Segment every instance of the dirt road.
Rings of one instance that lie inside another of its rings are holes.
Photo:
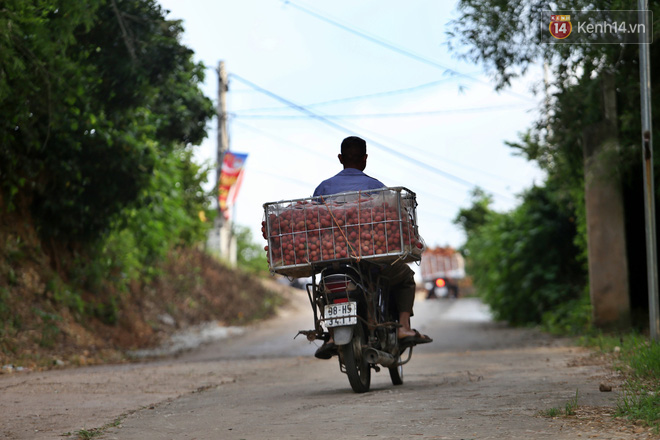
[[[433,337],[436,342],[416,348],[411,362],[404,367],[404,385],[392,386],[386,369],[372,376],[372,392],[355,395],[334,359],[323,362],[312,357],[315,347],[302,338],[292,339],[297,330],[311,328],[307,300],[299,291],[293,303],[300,306],[285,309],[280,317],[181,356],[148,363],[0,376],[0,437],[10,439],[43,439],[76,438],[76,432],[104,427],[101,439],[361,439],[368,438],[391,439],[641,439],[654,438],[648,430],[611,419],[619,390],[619,379],[585,350],[534,331],[510,328],[490,322],[482,306],[473,299],[417,301],[413,326]],[[577,395],[576,416],[553,418],[541,415],[574,404]],[[613,392],[599,392],[600,383],[611,385]]]

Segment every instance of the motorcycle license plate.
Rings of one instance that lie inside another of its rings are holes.
[[[325,325],[328,327],[333,327],[351,325],[357,324],[357,302],[346,302],[344,303],[325,305],[325,311],[324,315],[325,319]]]

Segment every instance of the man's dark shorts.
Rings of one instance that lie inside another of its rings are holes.
[[[415,296],[416,286],[414,279],[414,271],[405,263],[399,261],[392,265],[389,265],[381,271],[382,275],[389,280],[390,290],[392,294],[399,313],[403,312],[407,312],[413,315],[413,305]]]

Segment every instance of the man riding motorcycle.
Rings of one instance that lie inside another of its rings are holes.
[[[314,191],[314,197],[326,196],[349,191],[357,191],[384,188],[384,184],[378,180],[367,175],[363,172],[366,167],[367,158],[366,143],[362,138],[351,136],[344,139],[341,144],[341,152],[338,156],[339,161],[343,166],[343,170],[334,176],[323,181]],[[389,280],[390,287],[399,315],[399,322],[401,326],[397,332],[399,343],[403,347],[432,342],[429,336],[421,334],[416,330],[411,328],[410,318],[413,314],[413,306],[416,287],[413,270],[405,263],[399,261],[382,269],[382,275]],[[321,359],[330,359],[338,350],[332,338],[327,341],[316,351],[315,356]]]

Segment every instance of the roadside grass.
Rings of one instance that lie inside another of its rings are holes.
[[[105,432],[99,428],[94,428],[92,429],[83,429],[73,432],[65,432],[60,436],[66,437],[70,437],[76,435],[78,440],[87,440],[92,439],[103,434]]]
[[[576,390],[575,396],[565,404],[564,409],[556,407],[551,408],[542,412],[542,415],[548,417],[553,418],[563,416],[571,416],[575,415],[578,407],[578,400],[579,390]]]
[[[101,435],[103,434],[103,431],[94,429],[90,430],[87,430],[83,429],[76,432],[76,435],[77,433],[79,439],[84,440],[88,440]]]
[[[99,428],[85,429],[81,429],[72,433],[70,432],[63,433],[62,436],[69,437],[75,435],[77,436],[77,440],[89,440],[95,438],[104,434],[110,428],[119,426],[124,418],[136,411],[132,411],[118,417],[112,421]]]
[[[617,407],[617,411],[615,415],[626,418],[630,420],[642,420],[648,425],[654,427],[656,432],[660,432],[659,414],[658,413],[660,406],[660,396],[656,395],[655,387],[650,389],[648,384],[640,381],[629,381],[624,389]]]
[[[576,390],[576,392],[575,397],[565,404],[565,414],[569,416],[575,415],[576,410],[578,407],[578,394],[579,390]]]
[[[542,415],[552,418],[558,417],[562,415],[562,410],[557,407],[553,407],[549,409],[542,412]]]
[[[617,409],[615,416],[642,423],[653,428],[656,433],[660,433],[660,379],[660,343],[656,341],[650,341],[647,337],[634,333],[617,337],[600,335],[585,339],[586,345],[597,347],[603,352],[614,355],[614,368],[623,373],[625,380],[622,392],[617,403]]]

